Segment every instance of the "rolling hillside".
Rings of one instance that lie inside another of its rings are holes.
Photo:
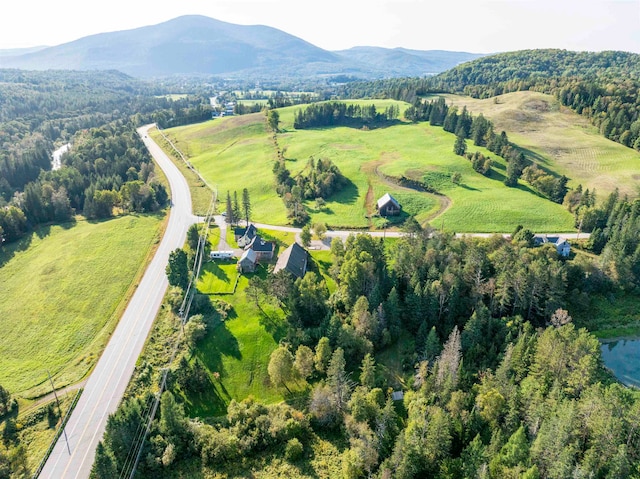
[[[317,209],[312,200],[305,203],[312,222],[323,222],[334,228],[378,228],[380,219],[375,217],[375,201],[388,191],[400,201],[406,214],[415,216],[421,223],[430,222],[449,231],[462,232],[511,232],[519,223],[537,231],[573,231],[573,217],[565,208],[538,195],[524,184],[515,189],[503,185],[505,162],[496,158],[491,176],[483,176],[472,169],[471,163],[453,153],[455,136],[425,122],[414,124],[402,122],[388,127],[368,130],[348,127],[333,127],[298,130],[293,128],[293,115],[301,106],[279,109],[281,122],[278,142],[284,153],[287,168],[295,175],[304,169],[310,157],[331,159],[349,181],[347,186],[327,199],[325,208]],[[275,179],[272,170],[276,154],[265,127],[264,114],[255,114],[214,120],[204,123],[165,130],[205,178],[217,186],[223,206],[226,192],[240,191],[244,186],[250,190],[254,222],[286,225],[287,219],[282,200],[275,192]],[[436,195],[402,187],[388,178],[404,176],[430,184],[442,194]],[[403,111],[408,104],[391,100],[353,101],[363,105],[374,103],[379,110],[395,104]],[[453,173],[460,173],[462,180],[458,186],[452,180]],[[484,149],[480,149],[484,155],[496,157]]]
[[[598,130],[584,117],[559,104],[558,100],[552,96],[536,92],[524,91],[501,95],[495,98],[481,100],[459,95],[445,95],[448,102],[461,108],[465,106],[475,115],[482,114],[493,121],[497,131],[505,130],[513,142],[528,150],[527,157],[541,167],[570,178],[569,187],[575,187],[579,184],[591,190],[596,189],[601,199],[617,187],[622,194],[637,195],[640,184],[640,153],[601,136]]]

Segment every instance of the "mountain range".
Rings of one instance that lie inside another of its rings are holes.
[[[344,75],[365,79],[428,75],[441,72],[467,61],[483,56],[479,54],[436,50],[428,51],[411,50],[402,48],[358,47],[340,51],[327,51],[299,38],[274,28],[260,25],[247,26],[233,24],[198,15],[190,15],[176,18],[160,24],[122,31],[96,34],[53,47],[44,47],[21,51],[0,51],[0,68],[13,68],[29,70],[117,70],[135,77],[145,78],[178,75],[215,75],[229,78],[254,77],[270,78],[331,76]]]

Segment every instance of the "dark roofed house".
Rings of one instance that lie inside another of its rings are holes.
[[[244,249],[251,249],[256,253],[258,261],[269,260],[273,258],[275,247],[275,242],[266,241],[256,234],[253,239]]]
[[[234,235],[237,243],[240,248],[244,248],[248,246],[254,239],[257,235],[257,231],[256,227],[251,223],[246,229],[238,228],[234,229]]]
[[[286,249],[279,257],[277,261],[273,272],[276,273],[281,270],[287,270],[296,277],[300,278],[305,275],[307,266],[308,254],[306,250],[297,243],[294,243]]]
[[[401,207],[397,200],[388,193],[386,193],[377,201],[376,208],[378,212],[381,216],[394,216],[399,214],[401,210]]]

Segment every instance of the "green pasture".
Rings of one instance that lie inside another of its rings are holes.
[[[388,191],[403,205],[403,214],[397,218],[389,218],[391,225],[400,223],[411,214],[420,222],[457,232],[511,232],[519,224],[535,231],[560,232],[573,231],[573,218],[562,206],[551,202],[523,184],[516,188],[508,188],[503,184],[505,163],[483,148],[479,150],[494,160],[493,170],[489,178],[476,173],[469,162],[453,153],[454,135],[426,123],[412,124],[400,121],[384,127],[367,129],[342,127],[295,130],[293,126],[294,115],[303,105],[279,109],[281,122],[278,142],[292,175],[304,170],[310,157],[331,159],[349,181],[347,186],[327,199],[324,207],[316,209],[314,200],[305,204],[313,222],[322,222],[333,228],[380,228],[380,222],[375,216],[375,202]],[[217,185],[222,204],[228,190],[241,192],[244,187],[249,188],[253,210],[252,220],[272,224],[287,224],[284,202],[276,195],[272,168],[275,157],[275,148],[260,113],[166,130],[210,183]],[[426,182],[441,194],[437,195],[399,186],[390,178],[400,176]],[[393,100],[362,100],[351,103],[374,104],[380,111],[395,103],[403,111],[409,105]],[[456,186],[451,180],[453,173],[459,173],[463,180]],[[469,151],[478,149],[470,144]]]
[[[276,155],[272,140],[266,129],[263,112],[254,114],[222,118],[202,123],[169,129],[164,131],[210,184],[218,188],[219,210],[225,210],[227,190],[233,198],[233,192],[237,190],[239,202],[241,201],[243,188],[248,188],[252,207],[252,216],[254,220],[274,224],[286,224],[286,213],[284,204],[275,191],[272,169]]]
[[[475,115],[481,114],[492,120],[498,132],[502,130],[506,131],[511,141],[526,149],[528,158],[538,163],[541,167],[570,178],[569,186],[574,187],[582,183],[583,188],[596,189],[601,200],[616,188],[623,194],[637,196],[640,183],[640,153],[603,137],[588,119],[561,105],[553,96],[528,91],[510,93],[493,98],[481,100],[455,95],[444,95],[448,103],[456,105],[460,108],[464,105]]]
[[[519,188],[508,188],[503,184],[505,163],[483,148],[478,149],[496,162],[491,177],[486,177],[474,171],[468,161],[453,153],[454,135],[424,123],[414,124],[404,123],[368,131],[344,127],[306,130],[293,130],[292,123],[296,106],[282,110],[281,117],[285,133],[279,135],[281,147],[286,147],[285,156],[292,172],[302,170],[310,156],[331,158],[351,181],[351,186],[328,201],[324,211],[313,212],[313,221],[323,221],[332,226],[366,226],[369,222],[366,216],[374,211],[374,202],[387,191],[397,198],[407,213],[415,215],[419,222],[431,221],[432,225],[456,232],[511,232],[519,223],[535,231],[573,231],[573,218],[562,206],[549,201],[522,184]],[[422,193],[392,184],[384,180],[384,175],[396,177],[402,176],[426,182],[446,197]],[[456,171],[463,177],[460,185],[454,185],[450,178]],[[469,151],[478,150],[469,143]]]
[[[132,215],[99,222],[80,221],[76,223],[42,228],[18,243],[8,245],[0,250],[0,349],[0,383],[12,393],[28,397],[35,397],[48,391],[47,370],[52,374],[55,384],[59,387],[79,381],[95,363],[107,341],[137,280],[144,271],[145,261],[153,246],[158,242],[163,215]]]
[[[266,99],[241,99],[236,101],[238,102],[236,103],[249,107],[256,105],[259,105],[264,106],[268,104],[268,100]]]
[[[200,178],[192,170],[188,168],[182,160],[165,140],[156,128],[149,131],[149,134],[158,145],[160,145],[168,156],[182,173],[186,180],[190,190],[193,214],[198,215],[206,215],[212,200],[212,192]],[[155,172],[164,176],[161,169],[157,167]],[[167,187],[167,192],[171,190],[165,178],[165,184]]]

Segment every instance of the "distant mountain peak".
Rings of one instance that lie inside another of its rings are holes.
[[[127,30],[95,34],[64,44],[28,52],[0,55],[0,68],[15,68],[33,70],[61,69],[66,70],[117,70],[136,77],[157,77],[175,75],[201,74],[265,78],[348,74],[365,79],[399,76],[419,76],[443,71],[465,61],[476,58],[477,54],[438,51],[428,52],[398,48],[390,49],[364,46],[338,52],[324,50],[304,40],[272,27],[261,25],[238,25],[200,15],[184,15],[158,24]]]

